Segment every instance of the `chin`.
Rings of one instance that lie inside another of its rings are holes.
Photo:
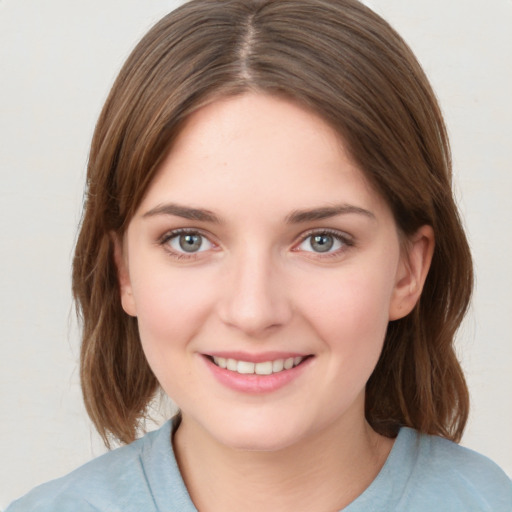
[[[210,429],[210,435],[214,436],[220,444],[235,450],[241,451],[262,452],[276,452],[287,448],[300,442],[306,435],[306,433],[297,429],[290,423],[275,426],[277,422],[273,421],[263,424],[242,424],[233,422],[225,428],[221,429],[221,432],[214,432]]]

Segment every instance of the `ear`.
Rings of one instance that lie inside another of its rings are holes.
[[[406,246],[403,250],[397,273],[395,286],[390,304],[389,316],[389,320],[396,320],[404,317],[412,311],[419,299],[430,267],[435,245],[435,239],[433,230],[431,226],[425,225],[420,228],[415,234],[406,241]]]
[[[112,233],[111,236],[114,248],[114,260],[117,272],[121,302],[123,308],[126,313],[131,316],[137,316],[134,298],[131,283],[128,267],[128,263],[125,250],[123,246],[123,242],[118,234]]]

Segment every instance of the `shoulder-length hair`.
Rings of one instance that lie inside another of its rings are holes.
[[[81,381],[87,411],[107,446],[112,438],[127,444],[135,439],[158,384],[142,352],[136,320],[123,312],[113,254],[113,234],[121,237],[186,118],[197,109],[217,98],[254,91],[283,96],[317,113],[337,131],[365,176],[390,206],[400,232],[406,237],[423,225],[432,225],[436,238],[435,252],[422,295],[414,310],[407,317],[389,323],[382,355],[366,387],[366,418],[377,432],[393,437],[401,425],[459,441],[468,416],[468,390],[454,351],[454,336],[468,306],[473,282],[471,255],[452,194],[450,150],[442,115],[428,80],[408,46],[386,22],[356,0],[190,0],[157,23],[132,52],[114,84],[96,126],[89,158],[85,206],[73,264],[73,291],[83,326],[81,354]]]

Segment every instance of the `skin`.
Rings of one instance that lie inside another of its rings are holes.
[[[364,387],[380,356],[388,321],[407,315],[418,301],[434,246],[432,230],[425,225],[409,242],[407,255],[401,249],[400,236],[389,207],[368,183],[345,149],[342,140],[320,117],[287,100],[263,94],[248,93],[240,96],[218,100],[194,113],[187,122],[130,223],[125,236],[116,248],[122,303],[127,314],[137,316],[143,348],[150,365],[164,390],[181,408],[183,419],[173,441],[180,468],[194,503],[202,511],[237,510],[340,510],[364,491],[384,464],[393,442],[375,433],[364,419]],[[225,385],[216,378],[207,355],[235,352],[246,358],[270,357],[277,352],[309,356],[293,380],[268,392],[242,391]],[[188,253],[180,247],[180,229],[195,237],[198,249]],[[324,253],[311,237],[313,233],[332,246]],[[296,213],[314,210],[319,218]]]

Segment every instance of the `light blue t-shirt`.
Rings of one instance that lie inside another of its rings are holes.
[[[512,512],[512,483],[500,468],[487,458],[439,437],[422,435],[409,428],[402,428],[382,469],[371,485],[342,512]],[[171,438],[172,420],[162,427],[131,444],[108,453],[88,463],[62,478],[43,484],[9,506],[5,512],[197,512],[182,479],[172,448]]]

